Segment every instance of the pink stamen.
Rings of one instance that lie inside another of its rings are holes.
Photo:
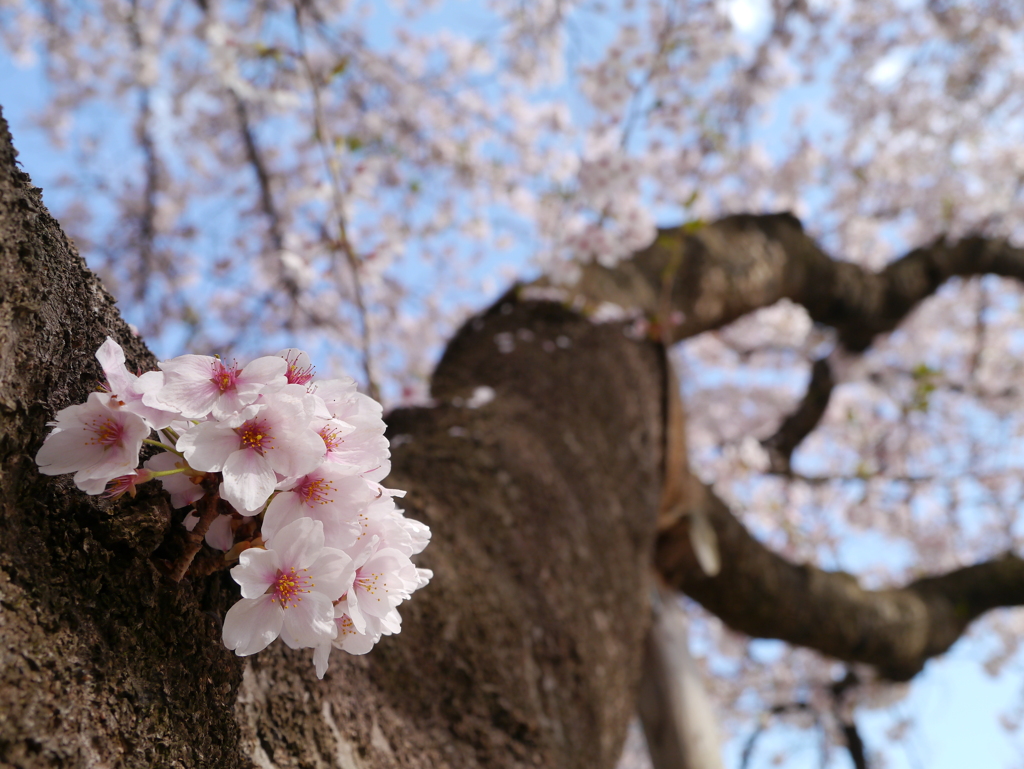
[[[123,440],[124,426],[110,416],[104,419],[94,418],[85,429],[93,433],[93,439],[88,441],[87,445],[102,445],[104,450],[113,447],[123,448]]]
[[[307,476],[294,490],[302,499],[306,505],[311,506],[318,504],[323,505],[331,503],[334,500],[332,495],[334,490],[333,483],[323,478],[310,478]]]
[[[281,602],[282,608],[295,608],[298,602],[302,600],[301,594],[310,592],[309,588],[314,587],[314,583],[309,582],[309,577],[305,575],[307,570],[303,569],[301,575],[292,567],[288,572],[278,569],[276,578],[269,588],[272,595],[271,602]]]
[[[294,359],[285,357],[288,364],[288,368],[286,372],[286,378],[289,384],[307,385],[312,379],[316,369],[311,365],[299,369],[298,362],[299,357],[296,352]]]
[[[153,476],[151,471],[142,467],[141,469],[130,474],[118,477],[109,482],[105,491],[102,496],[106,498],[117,499],[127,493],[134,498],[136,494],[136,488],[138,484],[151,480]]]
[[[270,433],[266,420],[249,420],[240,427],[235,429],[241,440],[242,448],[254,450],[262,456],[269,450],[273,449],[274,438]]]
[[[223,362],[219,360],[215,360],[213,364],[213,375],[210,380],[215,384],[222,393],[230,389],[235,389],[239,373],[237,362],[233,362],[230,368],[225,366]]]

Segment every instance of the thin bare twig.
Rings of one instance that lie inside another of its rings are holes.
[[[787,475],[791,472],[790,462],[793,453],[806,436],[816,428],[826,410],[835,384],[828,358],[821,358],[813,364],[806,392],[799,405],[784,421],[775,434],[761,443],[768,452],[771,472]]]
[[[219,513],[219,492],[215,490],[207,493],[200,501],[200,510],[199,519],[195,527],[186,536],[186,545],[183,553],[174,564],[172,569],[168,576],[172,581],[179,582],[184,577],[196,556],[202,547],[207,532]]]
[[[848,670],[844,678],[832,685],[831,692],[833,699],[833,714],[843,734],[846,746],[855,769],[869,769],[864,742],[851,714],[848,718],[843,712],[844,699],[847,692],[859,684],[861,680],[852,670]]]
[[[295,2],[294,8],[299,50],[298,57],[305,72],[313,99],[316,136],[331,182],[332,200],[338,234],[333,242],[346,259],[352,279],[354,299],[360,320],[362,360],[369,395],[379,401],[379,389],[372,372],[372,343],[369,318],[360,271],[360,261],[348,237],[342,186],[336,157],[333,150],[334,139],[325,115],[318,79],[309,63],[306,51],[301,2]]]

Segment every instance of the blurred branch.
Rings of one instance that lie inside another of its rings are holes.
[[[375,399],[380,400],[379,387],[373,374],[370,320],[361,273],[361,261],[349,239],[343,187],[336,151],[337,144],[325,113],[319,79],[309,62],[306,50],[303,14],[305,2],[296,2],[293,7],[298,43],[298,58],[309,86],[314,108],[315,136],[329,176],[338,237],[332,240],[332,252],[340,251],[344,257],[350,272],[353,290],[353,297],[360,320],[361,354],[368,395]],[[339,284],[344,285],[344,281],[339,277]]]
[[[813,364],[810,377],[804,397],[794,412],[787,417],[774,435],[763,441],[762,444],[768,452],[771,472],[788,475],[791,469],[790,463],[793,452],[806,436],[816,427],[826,410],[835,384],[830,365],[826,358],[821,358]]]
[[[809,712],[814,713],[815,724],[820,725],[820,717],[807,702],[794,702],[774,705],[762,714],[760,722],[747,740],[741,755],[739,769],[748,769],[757,741],[769,725],[770,717],[795,712]]]
[[[156,232],[157,197],[160,185],[160,165],[152,129],[152,113],[150,87],[140,84],[138,98],[138,113],[133,130],[143,154],[145,179],[138,235],[139,273],[133,287],[133,295],[136,302],[142,302],[150,285],[153,272],[157,271],[155,242]],[[138,18],[140,12],[137,0],[133,0],[128,18],[128,25],[134,51],[138,56],[144,49]]]
[[[852,715],[845,712],[845,698],[846,692],[860,684],[860,678],[852,671],[847,671],[846,676],[832,685],[831,690],[833,701],[833,712],[837,722],[843,734],[847,749],[855,769],[868,769],[869,765],[867,759],[865,746]]]
[[[659,318],[663,315],[662,298],[666,281],[669,287],[672,341],[677,341],[723,326],[747,314],[787,298],[805,307],[814,321],[837,329],[840,342],[853,353],[865,350],[877,335],[894,329],[914,307],[952,277],[991,274],[1024,279],[1024,251],[1002,239],[971,236],[952,242],[942,237],[927,246],[914,249],[876,273],[852,263],[831,258],[805,231],[797,218],[788,213],[764,215],[735,215],[707,224],[699,222],[660,231],[651,246],[611,268],[592,263],[583,267],[579,281],[566,292],[568,302],[577,301],[585,308],[609,302]]]
[[[953,242],[941,237],[927,246],[913,250],[876,273],[852,263],[831,258],[804,230],[799,220],[789,213],[762,215],[733,215],[709,224],[699,222],[660,231],[652,245],[613,267],[585,264],[576,285],[562,291],[565,302],[592,311],[606,302],[647,315],[666,343],[676,342],[723,326],[747,314],[786,299],[802,305],[814,321],[837,329],[840,345],[852,352],[864,352],[878,334],[891,331],[920,303],[953,276],[995,274],[1024,280],[1024,251],[1003,240],[972,236]],[[805,398],[766,444],[773,472],[789,474],[792,452],[819,422],[826,409],[835,381],[828,361],[816,362]],[[547,289],[551,284],[543,278],[534,285]]]
[[[245,101],[231,88],[230,93],[233,101],[247,158],[255,173],[260,190],[260,206],[267,220],[273,247],[277,252],[284,248],[284,240],[280,214],[275,203],[271,186],[271,177],[257,143]]]
[[[691,501],[713,526],[721,555],[721,571],[709,577],[699,565],[690,541],[690,529],[686,517],[660,535],[656,553],[656,568],[670,585],[688,594],[734,629],[754,637],[773,638],[815,649],[836,659],[873,665],[886,679],[906,681],[920,671],[927,660],[946,651],[978,616],[996,607],[1024,605],[1024,560],[1013,554],[913,582],[901,588],[872,591],[862,588],[854,576],[841,572],[829,572],[810,565],[791,563],[757,541],[710,488],[704,486],[702,496]]]

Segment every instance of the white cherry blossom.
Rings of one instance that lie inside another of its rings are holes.
[[[239,369],[205,356],[185,356],[162,363],[163,369],[136,376],[127,372],[123,350],[109,337],[97,353],[107,379],[107,392],[92,393],[86,403],[61,410],[36,460],[43,474],[76,473],[75,482],[85,493],[116,498],[135,493],[137,485],[159,478],[176,508],[195,505],[182,522],[190,532],[204,521],[203,543],[240,562],[231,573],[242,589],[242,599],[226,613],[223,642],[240,656],[256,653],[278,637],[293,648],[313,647],[317,674],[323,677],[332,645],[351,653],[366,654],[383,634],[398,633],[402,622],[395,607],[430,579],[429,571],[415,568],[407,556],[420,552],[430,538],[427,527],[404,518],[393,502],[405,493],[379,485],[387,471],[388,448],[379,404],[357,393],[350,378],[312,383],[313,366],[305,353],[292,347]],[[187,559],[171,566],[170,574],[184,576],[200,548],[199,537],[189,538]],[[143,441],[166,449],[137,467]],[[262,520],[246,513],[259,513],[273,494]],[[210,491],[219,478],[219,500]],[[335,418],[334,411],[352,420]]]
[[[366,509],[361,511],[355,518],[358,534],[352,546],[359,549],[351,552],[359,552],[376,537],[381,541],[388,543],[388,547],[393,548],[410,557],[421,552],[429,542],[431,534],[429,527],[416,520],[405,517],[396,505],[393,496],[382,489],[381,495],[373,500]]]
[[[266,509],[262,529],[264,540],[273,545],[277,532],[295,520],[305,517],[322,522],[327,545],[345,549],[355,544],[359,537],[361,528],[358,522],[369,506],[377,497],[362,478],[347,473],[338,465],[324,463],[313,471],[299,478],[287,479],[278,484],[279,490]]]
[[[390,471],[390,452],[389,443],[384,435],[383,420],[378,417],[379,427],[375,424],[365,424],[358,426],[344,420],[333,418],[328,419],[314,418],[312,424],[322,439],[326,450],[325,461],[343,467],[346,472],[361,475],[369,480],[377,482],[386,477]],[[354,420],[356,421],[370,423],[370,418]]]
[[[143,440],[150,432],[150,428],[140,416],[120,406],[119,402],[111,394],[91,393],[85,404],[73,405],[59,411],[53,424],[54,429],[47,437],[35,458],[41,473],[55,475],[74,472],[76,485],[89,493],[101,493],[109,480],[132,473],[139,466],[139,454]]]
[[[330,654],[333,648],[340,649],[350,654],[361,655],[369,652],[382,636],[381,621],[374,617],[369,618],[364,632],[357,631],[351,618],[346,614],[342,608],[335,607],[336,612],[335,621],[337,636],[334,640],[322,642],[315,647],[313,658],[317,677],[322,680],[328,668]],[[391,612],[397,619],[397,623],[400,630],[400,618],[397,611]]]
[[[212,413],[216,419],[224,419],[255,401],[260,392],[269,387],[280,387],[286,384],[287,362],[276,356],[265,356],[252,361],[243,368],[234,363],[227,365],[218,358],[201,355],[184,355],[159,363],[164,375],[164,385],[158,390],[147,392],[143,399],[146,405],[172,409],[189,419],[201,419]]]
[[[260,397],[260,402],[246,407],[223,421],[201,422],[181,435],[176,447],[194,469],[212,472],[222,472],[224,479],[220,495],[240,512],[259,510],[270,496],[278,481],[277,473],[285,477],[296,477],[312,471],[323,461],[325,450],[320,436],[309,427],[309,414],[302,401],[284,393],[272,393]]]
[[[138,377],[127,370],[123,349],[112,338],[108,337],[97,351],[96,358],[100,363],[106,377],[108,390],[114,395],[124,408],[142,417],[151,428],[159,430],[168,426],[180,415],[175,411],[168,411],[145,405],[143,399],[145,394],[159,389],[163,383],[163,373],[154,371],[147,372]]]
[[[334,620],[334,602],[350,586],[353,575],[353,561],[342,551],[324,546],[323,527],[319,521],[304,518],[293,522],[278,532],[276,547],[264,550],[252,548],[241,553],[238,565],[231,570],[232,576],[241,587],[242,599],[230,608],[224,619],[223,639],[226,646],[240,656],[247,656],[263,649],[283,633],[293,646],[314,647],[337,636],[337,629]]]
[[[403,601],[409,598],[420,585],[421,578],[408,556],[395,548],[383,547],[380,538],[374,537],[361,553],[354,558],[355,576],[352,588],[346,593],[345,612],[351,617],[357,632],[365,632],[369,616],[383,620]]]

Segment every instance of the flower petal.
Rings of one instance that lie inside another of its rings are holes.
[[[228,458],[223,467],[223,481],[220,495],[240,512],[257,511],[266,501],[274,490],[277,479],[272,467],[265,457],[250,448],[233,452]]]
[[[177,441],[176,449],[183,453],[190,466],[195,469],[210,472],[220,472],[231,454],[239,449],[240,439],[234,431],[215,422],[203,422],[187,430]]]
[[[332,648],[332,644],[328,642],[317,645],[314,649],[313,659],[318,679],[322,680],[328,668],[329,662],[329,658]]]
[[[280,635],[284,619],[285,610],[272,602],[270,595],[264,595],[254,599],[242,599],[232,606],[225,616],[222,637],[226,647],[235,651],[238,656],[247,656],[261,651]]]
[[[316,586],[317,591],[322,593],[333,601],[338,599],[352,587],[355,576],[355,568],[354,563],[348,555],[340,550],[328,547],[324,547],[316,561],[308,567],[310,579]]]
[[[337,629],[334,620],[334,606],[328,598],[319,592],[309,592],[303,596],[301,600],[284,610],[284,622],[281,633],[291,648],[315,647],[336,637]]]
[[[275,552],[256,548],[251,548],[242,552],[239,557],[239,564],[231,569],[231,576],[241,587],[241,593],[244,598],[256,598],[264,594],[276,579],[279,565]]]
[[[278,556],[279,568],[306,569],[316,561],[324,545],[323,527],[322,522],[303,517],[283,527],[277,532],[274,542],[274,551]]]

